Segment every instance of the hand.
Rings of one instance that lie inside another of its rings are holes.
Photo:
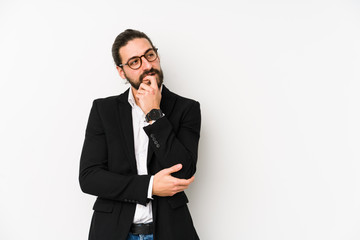
[[[168,168],[164,169],[155,174],[153,182],[153,190],[152,194],[154,195],[161,196],[172,196],[177,193],[183,191],[188,188],[189,185],[193,182],[195,177],[193,176],[189,179],[181,179],[171,176],[171,172],[172,173],[179,171],[182,167],[181,163]]]
[[[145,114],[149,113],[152,109],[160,109],[161,93],[159,87],[158,87],[156,78],[157,77],[148,75],[144,79],[142,83],[140,84],[139,88],[135,97],[137,98],[139,103],[139,107],[142,109]]]

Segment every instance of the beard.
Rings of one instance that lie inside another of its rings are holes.
[[[140,85],[143,81],[144,78],[148,75],[153,75],[157,76],[156,79],[159,90],[163,82],[163,74],[162,69],[159,70],[152,68],[149,70],[145,71],[141,74],[137,80],[132,79],[127,76],[125,72],[124,73],[125,76],[128,81],[131,85],[131,86],[137,90],[139,89]]]

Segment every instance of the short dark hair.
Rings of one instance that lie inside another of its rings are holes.
[[[117,36],[112,46],[112,55],[115,63],[118,67],[121,63],[122,65],[122,60],[119,51],[119,49],[124,46],[130,41],[137,38],[144,38],[148,40],[153,48],[155,48],[150,39],[146,34],[137,30],[129,29],[128,29],[124,31]]]

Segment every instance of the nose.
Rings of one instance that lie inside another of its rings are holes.
[[[143,56],[142,57],[142,66],[140,66],[144,69],[142,70],[150,70],[152,67],[151,63]]]

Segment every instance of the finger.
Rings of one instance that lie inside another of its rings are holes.
[[[138,99],[142,99],[145,95],[146,94],[142,94],[138,93],[134,96]]]
[[[189,179],[178,179],[177,183],[176,184],[176,185],[181,186],[187,186],[191,184],[194,180],[195,177],[194,176]]]
[[[148,83],[148,85],[150,85],[152,80],[155,80],[156,82],[156,76],[154,75],[147,75],[141,80],[149,82]]]
[[[139,91],[140,89],[146,91],[152,90],[151,89],[151,87],[145,83],[143,82],[142,82],[139,87]]]
[[[155,76],[154,76],[150,78],[150,84],[151,82],[150,86],[155,89],[158,89],[157,80]]]
[[[142,81],[143,83],[149,86],[151,85],[151,80],[149,80],[153,77],[151,76],[145,76]]]
[[[167,168],[163,170],[165,173],[166,174],[170,174],[178,171],[182,168],[182,164],[177,164],[169,168]]]
[[[139,89],[140,90],[146,91],[150,93],[155,93],[154,89],[145,83],[141,83]]]
[[[190,185],[185,185],[187,186],[176,186],[174,189],[174,191],[179,192],[186,190]]]
[[[141,89],[140,88],[137,92],[137,94],[143,95],[148,92],[144,91],[146,90]]]
[[[191,183],[194,181],[195,177],[196,176],[193,176],[189,179],[187,180]]]

